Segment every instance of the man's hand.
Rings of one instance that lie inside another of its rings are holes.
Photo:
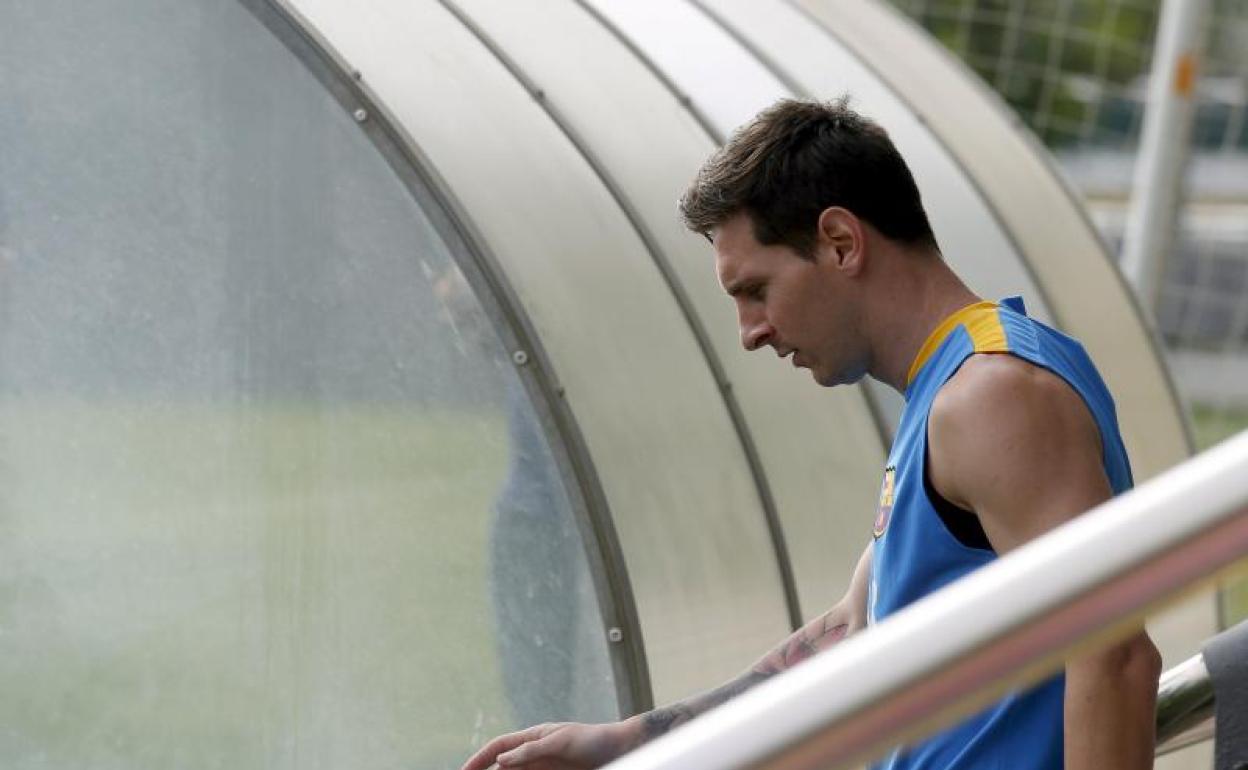
[[[485,770],[495,763],[502,768],[522,767],[528,770],[587,770],[605,765],[633,748],[639,741],[639,724],[633,720],[621,722],[600,724],[563,723],[538,725],[525,730],[501,736],[489,742],[464,764],[462,770]]]
[[[733,698],[765,680],[840,642],[844,637],[862,628],[866,622],[866,602],[871,569],[872,547],[868,545],[856,567],[847,593],[836,605],[795,632],[739,677],[715,689],[674,704],[637,715],[621,722],[591,725],[574,723],[544,724],[496,738],[487,744],[465,763],[461,770],[485,770],[496,762],[500,768],[524,767],[528,770],[587,770],[601,766]]]

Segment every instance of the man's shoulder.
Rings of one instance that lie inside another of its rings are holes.
[[[996,552],[1005,552],[1105,499],[1111,493],[1101,461],[1101,440],[1093,415],[1070,384],[1049,370],[1012,356],[995,355],[970,358],[938,396],[931,413],[928,432],[931,482],[935,490],[951,502],[976,513]]]
[[[942,387],[933,401],[930,420],[935,426],[959,429],[972,428],[978,431],[1036,421],[1042,423],[1056,414],[1070,412],[1087,413],[1086,406],[1074,387],[1059,374],[1019,356],[1007,353],[992,353],[971,355]]]
[[[1011,354],[979,354],[970,357],[935,396],[928,419],[928,438],[932,451],[965,459],[970,471],[997,466],[1011,458],[1029,458],[1035,449],[1047,447],[1051,451],[1091,441],[1099,451],[1099,436],[1093,415],[1075,388],[1059,375],[1041,366]]]

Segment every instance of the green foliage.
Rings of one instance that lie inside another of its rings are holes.
[[[1146,74],[1158,9],[1156,3],[1104,0],[894,0],[896,4],[970,66],[1010,104],[1049,146],[1066,146],[1077,142],[1112,143],[1129,137],[1138,121],[1138,110],[1119,98],[1138,75]]]
[[[1143,85],[1148,76],[1161,3],[1154,0],[892,0],[893,4],[922,26],[968,65],[1007,102],[1051,148],[1087,145],[1128,150],[1134,148],[1142,116]],[[1199,91],[1192,144],[1205,150],[1248,150],[1248,123],[1235,117],[1244,106],[1229,96],[1235,80],[1248,81],[1248,5],[1241,0],[1213,0],[1200,70],[1208,85]]]

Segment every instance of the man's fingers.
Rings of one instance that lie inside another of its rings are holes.
[[[537,740],[526,742],[511,751],[498,755],[496,759],[500,767],[516,767],[540,759],[556,755],[566,743],[564,736],[556,732]]]
[[[470,758],[460,770],[485,770],[494,764],[499,755],[512,750],[530,741],[535,740],[541,736],[544,725],[537,725],[524,730],[500,736],[490,741]]]

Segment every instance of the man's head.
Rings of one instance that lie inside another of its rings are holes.
[[[769,345],[782,357],[792,354],[794,365],[810,369],[817,382],[826,385],[855,382],[872,368],[873,309],[881,305],[879,286],[901,279],[905,264],[940,263],[935,242],[911,174],[882,128],[848,109],[844,101],[829,104],[784,100],[760,114],[706,162],[680,204],[686,226],[713,241],[719,280],[737,304],[742,343],[750,351]]]
[[[680,202],[680,211],[687,228],[707,236],[715,228],[742,211],[752,218],[755,238],[764,245],[784,244],[806,258],[813,258],[819,214],[829,207],[843,207],[890,239],[906,245],[936,249],[936,243],[912,175],[883,128],[849,108],[847,99],[827,103],[784,99],[769,108],[739,130],[705,162]]]

